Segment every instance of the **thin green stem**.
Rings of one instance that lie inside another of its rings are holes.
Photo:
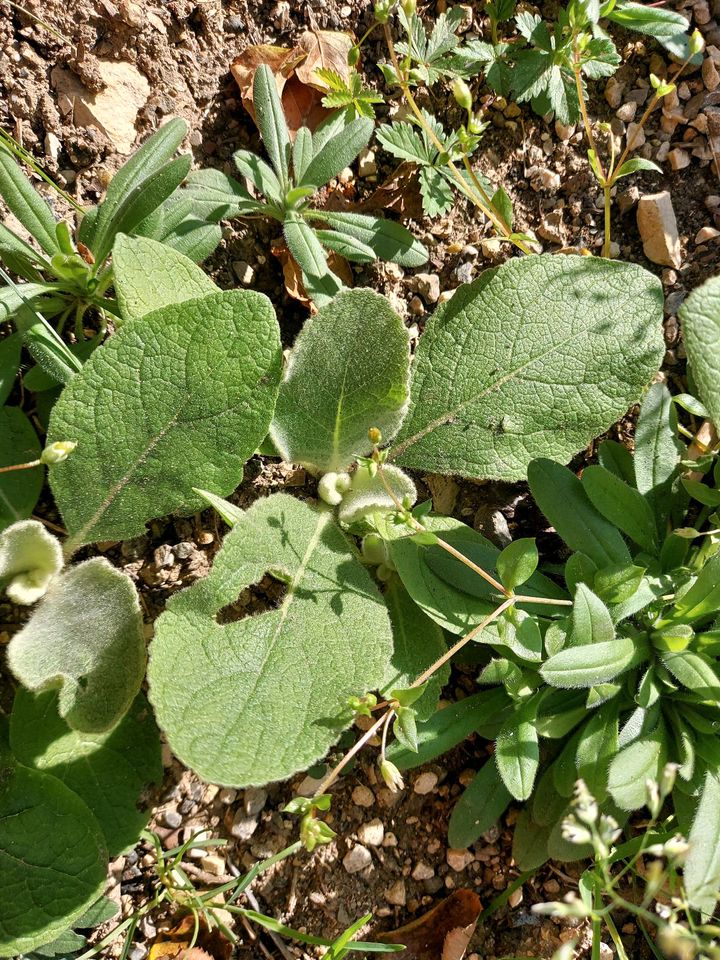
[[[485,191],[481,188],[477,196],[470,190],[459,168],[448,158],[447,165],[459,189],[493,224],[497,232],[509,240],[523,252],[528,254],[532,251],[523,241],[514,237],[502,218],[495,210]],[[404,76],[404,71],[399,62],[395,49],[389,24],[385,22],[384,29],[387,46],[402,93],[420,125],[440,153],[445,153],[445,147],[423,115]],[[464,157],[467,167],[470,162]]]
[[[26,164],[47,184],[51,187],[71,206],[78,212],[84,214],[84,209],[73,197],[57,185],[47,173],[42,168],[32,155],[19,144],[11,134],[0,127],[0,144],[4,145],[15,157]]]
[[[612,201],[611,192],[612,186],[606,183],[603,187],[604,203],[604,231],[603,254],[604,259],[610,258],[611,252],[611,207]]]

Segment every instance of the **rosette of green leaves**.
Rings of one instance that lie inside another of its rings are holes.
[[[318,305],[327,304],[343,285],[329,267],[326,251],[332,251],[353,262],[366,263],[379,259],[390,260],[408,267],[418,267],[425,263],[428,255],[426,249],[401,225],[382,218],[350,212],[324,210],[313,205],[313,196],[357,157],[373,136],[373,121],[366,116],[355,116],[355,109],[341,110],[332,115],[312,133],[305,126],[299,129],[292,144],[272,71],[263,64],[256,72],[253,85],[253,99],[258,123],[269,162],[246,150],[237,151],[234,158],[238,170],[253,186],[257,196],[252,196],[240,183],[217,171],[199,171],[188,178],[188,192],[211,219],[260,214],[281,222],[287,247],[301,269],[306,290]]]

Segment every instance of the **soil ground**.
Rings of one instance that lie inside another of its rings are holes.
[[[232,170],[231,154],[240,147],[260,148],[257,132],[242,105],[228,66],[249,42],[291,45],[303,28],[352,29],[359,35],[372,21],[368,0],[258,3],[187,0],[25,0],[24,5],[66,38],[61,41],[29,15],[0,0],[0,121],[80,203],[96,203],[122,158],[111,137],[65,113],[55,68],[65,69],[93,90],[102,87],[99,61],[133,63],[149,83],[149,96],[137,116],[138,143],[170,115],[182,115],[190,124],[189,144],[197,165]],[[518,876],[510,852],[515,809],[468,851],[447,851],[447,823],[454,800],[488,751],[486,743],[471,739],[435,764],[411,773],[405,792],[394,795],[376,780],[372,747],[336,789],[331,822],[340,839],[310,856],[302,853],[259,880],[253,888],[261,908],[283,922],[318,935],[334,936],[364,912],[374,913],[365,937],[415,919],[455,888],[469,887],[487,904]],[[612,212],[620,256],[657,272],[665,285],[667,354],[662,375],[681,386],[684,366],[676,312],[685,295],[720,266],[718,239],[697,232],[720,226],[720,187],[711,147],[720,147],[720,90],[709,70],[689,72],[680,90],[676,124],[653,115],[640,153],[652,158],[678,149],[678,171],[664,161],[665,172],[624,180]],[[582,133],[546,123],[528,110],[496,103],[476,84],[492,123],[477,154],[478,167],[513,197],[518,230],[534,230],[548,252],[568,245],[596,250],[602,239],[601,197],[587,166]],[[154,797],[153,825],[168,846],[197,829],[231,840],[212,867],[225,876],[283,848],[294,839],[295,824],[280,812],[303,778],[257,791],[232,791],[202,784],[165,751],[165,782]],[[106,551],[138,583],[149,624],[160,613],[169,595],[206,573],[224,531],[216,516],[208,512],[195,518],[154,522],[145,536]],[[562,941],[579,936],[578,956],[584,955],[588,932],[530,914],[530,905],[572,891],[581,867],[549,864],[526,882],[475,936],[470,949],[479,957],[549,957]],[[551,551],[555,545],[521,485],[457,482],[443,477],[418,477],[424,496],[432,496],[437,510],[457,516],[500,542],[510,536],[540,536],[540,545]],[[280,265],[269,252],[277,232],[271,224],[234,222],[228,228],[209,266],[220,287],[236,286],[247,264],[254,270],[253,287],[267,294],[276,306],[286,344],[291,343],[307,311],[285,292]],[[431,261],[422,271],[437,274],[444,292],[470,279],[498,258],[484,242],[490,232],[474,212],[461,203],[435,223],[421,219],[409,225],[431,247]],[[647,96],[649,72],[663,73],[667,63],[654,43],[619,37],[625,63],[618,75],[620,94],[596,84],[591,91],[591,112],[620,132],[633,107]],[[638,194],[670,189],[684,253],[679,270],[650,263],[644,256],[634,213]],[[392,266],[372,266],[356,279],[385,293],[409,323],[421,325],[433,306],[417,296],[412,275]],[[279,487],[312,497],[313,487],[304,472],[256,458],[235,498],[243,506]],[[148,890],[148,849],[142,846],[113,864],[114,892],[127,914]],[[675,4],[696,21],[720,59],[720,1]],[[239,957],[281,956],[266,934],[240,929]],[[350,191],[362,201],[394,170],[392,159],[376,150],[377,173],[352,183]],[[359,873],[347,873],[342,858],[363,837],[372,862]],[[143,960],[163,918],[140,927],[130,960]],[[0,601],[0,643],[20,628],[22,614]],[[451,701],[473,690],[472,674],[457,668],[444,695]],[[622,928],[629,957],[642,957],[646,946],[633,923]],[[380,41],[363,55],[368,81],[379,83],[372,65],[384,56]],[[188,859],[200,882],[219,881],[197,857]],[[455,106],[441,101],[433,104],[440,118],[453,123]],[[481,4],[474,4],[473,31],[482,32]],[[58,522],[51,503],[44,503],[42,517]],[[617,436],[631,436],[630,420],[616,428]],[[305,955],[290,944],[283,956]]]

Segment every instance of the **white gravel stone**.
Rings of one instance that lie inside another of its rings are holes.
[[[433,792],[438,782],[438,775],[432,772],[424,772],[416,779],[413,785],[413,792],[420,795],[426,795]]]
[[[343,859],[343,867],[348,874],[354,874],[368,867],[372,862],[372,856],[369,850],[361,844],[357,844],[347,853]]]
[[[361,842],[370,846],[378,846],[382,845],[384,837],[384,824],[380,819],[376,818],[361,825],[358,829],[358,836]]]

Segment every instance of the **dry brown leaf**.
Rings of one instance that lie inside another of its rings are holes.
[[[348,63],[348,54],[354,42],[351,34],[342,32],[321,30],[306,30],[299,39],[298,45],[306,54],[306,58],[295,68],[299,81],[326,93],[329,87],[315,71],[320,68],[333,70],[345,80],[349,80],[350,70]]]
[[[480,899],[471,889],[458,889],[426,914],[407,925],[389,933],[376,935],[375,939],[385,943],[404,944],[407,949],[395,955],[403,960],[462,960],[477,922],[481,909]]]
[[[424,217],[417,168],[411,163],[402,163],[392,175],[378,187],[372,193],[360,206],[361,212],[391,210],[404,218],[420,220]]]
[[[298,47],[292,49],[266,44],[248,46],[231,64],[230,70],[239,87],[243,104],[254,120],[253,95],[252,90],[255,73],[258,67],[263,64],[267,65],[274,74],[279,95],[282,95],[286,82],[294,73],[295,68],[300,61],[306,57],[306,52]]]
[[[283,109],[291,138],[293,142],[300,126],[307,126],[311,132],[332,112],[321,105],[324,94],[314,88],[302,83],[295,74],[286,83],[281,97]]]
[[[317,312],[317,308],[307,294],[302,281],[302,273],[300,267],[290,253],[285,243],[281,241],[271,247],[271,252],[282,264],[284,284],[288,295],[308,307],[313,314]],[[342,281],[345,286],[352,287],[354,280],[352,270],[348,262],[337,254],[331,251],[327,251],[328,263],[331,269]]]
[[[203,917],[200,918],[200,927],[195,946],[189,947],[195,931],[195,921],[193,916],[189,914],[182,918],[178,924],[166,934],[160,934],[158,940],[151,945],[147,960],[229,960],[233,949],[232,943],[223,936],[215,926],[211,931]]]

